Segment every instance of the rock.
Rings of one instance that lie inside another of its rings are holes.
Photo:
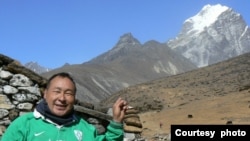
[[[124,117],[124,119],[129,118],[136,117],[134,118],[138,118],[140,117],[136,114],[128,114],[127,116],[127,113]]]
[[[138,110],[134,109],[131,108],[131,109],[126,110],[126,115],[133,114],[138,114],[140,112]]]
[[[124,119],[124,121],[126,124],[127,125],[133,126],[137,127],[142,128],[142,124],[139,119],[140,118],[133,117],[132,118],[128,118]]]
[[[15,109],[13,109],[9,111],[9,119],[12,121],[18,117],[19,115],[19,110]]]
[[[2,136],[6,129],[6,127],[1,125],[0,126],[0,136]],[[1,138],[0,137],[0,139],[1,139]]]
[[[142,128],[137,127],[133,126],[130,126],[125,124],[124,127],[124,131],[128,133],[141,133],[142,132]]]

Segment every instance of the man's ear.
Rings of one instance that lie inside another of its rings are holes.
[[[47,94],[47,89],[44,90],[43,98],[45,99]]]

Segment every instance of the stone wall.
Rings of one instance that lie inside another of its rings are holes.
[[[37,102],[41,99],[42,95],[42,92],[45,87],[47,80],[44,78],[38,75],[32,71],[27,69],[21,65],[16,61],[6,56],[2,55],[0,55],[0,135],[3,135],[2,134],[9,124],[17,117],[27,112],[33,111],[34,108]]]

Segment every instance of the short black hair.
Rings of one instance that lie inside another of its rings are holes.
[[[60,72],[58,73],[57,73],[53,75],[49,78],[47,82],[46,88],[47,90],[50,86],[52,80],[56,77],[58,77],[67,78],[71,80],[74,86],[75,94],[77,90],[76,85],[76,84],[73,78],[69,73],[65,72]]]

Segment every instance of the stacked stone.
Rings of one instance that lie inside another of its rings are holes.
[[[2,129],[10,124],[10,122],[16,118],[18,116],[26,112],[32,111],[37,101],[41,98],[41,94],[40,89],[38,85],[33,83],[29,78],[22,74],[14,74],[8,71],[2,70],[2,68],[0,68],[0,118],[0,124]]]
[[[139,111],[133,108],[129,108],[126,112],[124,119],[124,131],[127,133],[133,133],[140,134],[142,131],[142,123],[141,123],[139,115],[138,116]]]
[[[16,61],[6,56],[0,54],[0,136],[2,135],[9,124],[17,117],[27,112],[33,111],[33,109],[37,102],[41,99],[42,95],[41,94],[47,80],[43,78],[31,71],[22,66]]]

